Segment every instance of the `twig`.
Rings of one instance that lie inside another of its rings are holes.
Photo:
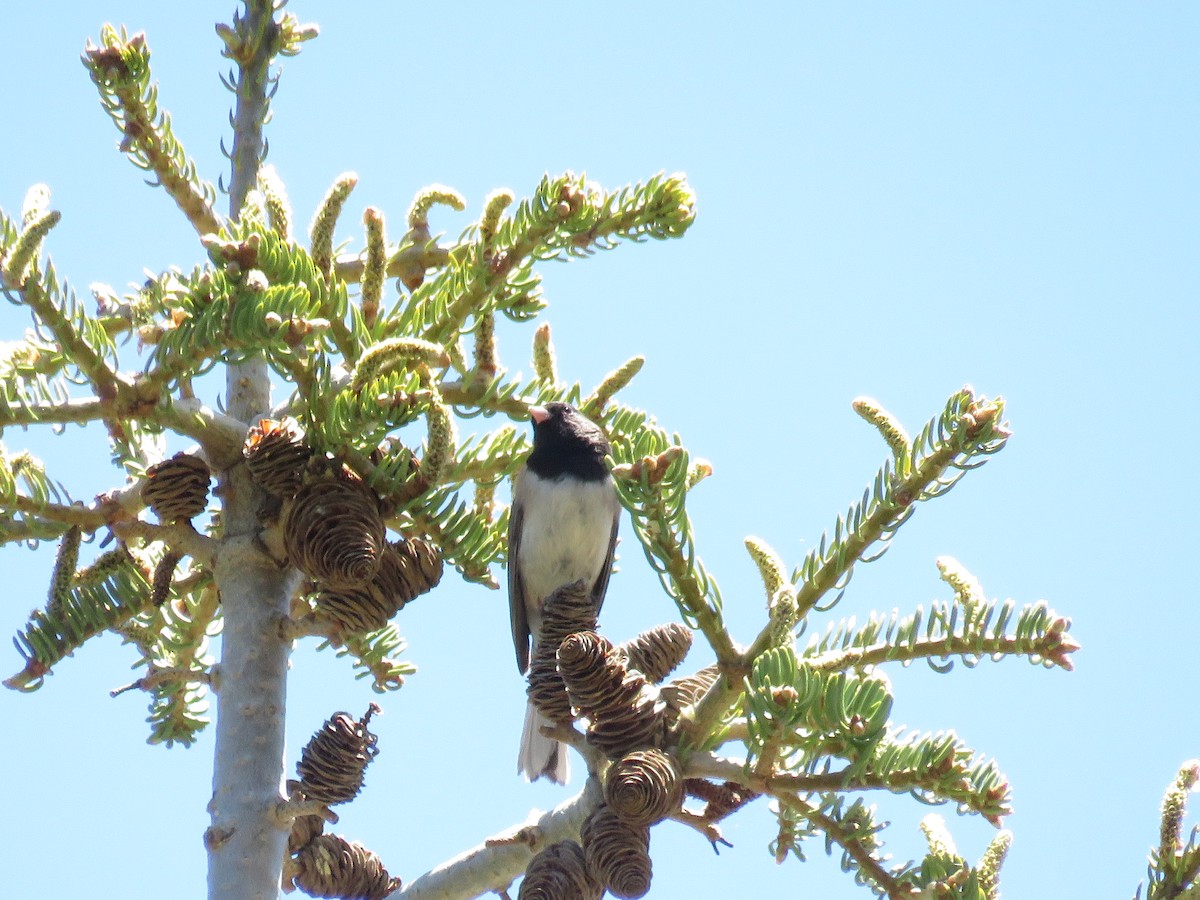
[[[144,520],[134,519],[114,523],[110,526],[115,534],[125,542],[132,536],[139,537],[147,541],[161,541],[168,546],[204,563],[211,564],[216,556],[218,541],[199,533],[190,523],[166,525],[155,525]]]
[[[198,683],[211,684],[213,679],[211,673],[207,671],[186,669],[178,667],[163,667],[161,668],[152,668],[148,674],[128,684],[110,691],[110,697],[116,697],[133,690],[150,690],[161,684],[175,681],[194,682]]]
[[[702,815],[690,811],[685,808],[669,817],[670,819],[695,830],[705,837],[713,847],[714,851],[719,853],[718,845],[723,845],[727,847],[733,847],[732,843],[725,839],[719,827]]]
[[[31,278],[16,289],[23,301],[49,330],[71,361],[90,381],[98,397],[102,400],[114,400],[122,390],[128,390],[128,385],[113,371],[100,353],[87,342],[39,282]]]
[[[806,659],[806,663],[825,671],[844,671],[862,666],[877,665],[887,662],[908,662],[916,659],[961,656],[1037,655],[1049,658],[1053,651],[1055,664],[1067,667],[1068,657],[1061,653],[1062,635],[1047,634],[1044,639],[1046,647],[1039,649],[1040,642],[1020,639],[1006,635],[989,638],[967,635],[912,643],[897,647],[884,642],[877,643],[868,647],[834,651]]]
[[[861,841],[838,822],[794,795],[784,793],[776,796],[780,803],[801,815],[825,832],[832,840],[839,844],[858,865],[862,873],[885,891],[891,900],[900,900],[920,894],[916,888],[901,885]]]
[[[24,426],[37,424],[84,423],[98,420],[104,418],[106,414],[105,404],[101,400],[86,398],[72,398],[61,404],[31,404],[6,408],[0,416],[0,426]]]
[[[387,277],[399,277],[411,270],[418,267],[423,271],[430,268],[439,268],[447,264],[450,254],[450,248],[436,245],[426,246],[413,244],[403,248],[388,260],[386,271]],[[335,260],[335,272],[337,277],[348,283],[360,282],[365,270],[365,260],[361,254],[344,254]]]

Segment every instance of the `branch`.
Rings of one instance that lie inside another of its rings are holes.
[[[100,94],[101,102],[123,136],[120,147],[138,167],[151,172],[200,235],[219,231],[221,223],[210,205],[216,194],[211,185],[199,180],[195,165],[173,134],[169,115],[157,110],[157,87],[150,84],[149,49],[141,32],[131,38],[106,25],[101,32],[101,46],[97,47],[89,41],[83,59]]]
[[[31,541],[54,540],[60,537],[68,527],[60,523],[52,523],[47,521],[25,518],[16,522],[6,516],[0,516],[0,543],[6,543],[20,541]]]
[[[892,661],[905,662],[923,658],[932,659],[954,656],[973,657],[1023,655],[1037,657],[1068,670],[1074,669],[1069,654],[1080,647],[1065,632],[1065,620],[1055,619],[1045,634],[1030,639],[1004,635],[986,638],[970,635],[960,635],[949,638],[924,640],[898,647],[887,643],[878,643],[868,647],[836,651],[805,659],[815,668],[840,671]]]
[[[57,537],[65,527],[77,526],[87,533],[135,519],[145,505],[141,498],[141,483],[137,482],[119,490],[99,495],[90,506],[45,502],[17,493],[5,499],[5,515],[15,511],[45,523],[54,523],[60,527],[53,532]],[[141,523],[151,528],[149,523]],[[0,530],[8,530],[1,525]]]
[[[612,471],[619,498],[630,511],[637,536],[669,596],[675,600],[686,621],[702,631],[714,651],[723,674],[741,679],[743,659],[723,623],[719,586],[706,571],[695,549],[691,521],[685,509],[690,467],[687,451],[644,414],[620,406],[614,413],[608,430],[612,433],[614,459],[618,460]]]
[[[201,671],[196,671],[186,667],[156,667],[152,665],[149,669],[148,674],[126,685],[109,691],[110,697],[114,698],[134,690],[143,690],[148,691],[167,682],[197,682],[210,685],[213,680],[211,674]]]
[[[109,629],[120,629],[151,605],[151,589],[148,572],[123,549],[104,554],[84,572],[76,573],[68,589],[51,598],[44,609],[32,611],[28,624],[17,634],[14,643],[26,663],[22,670],[4,682],[4,687],[24,691],[36,690],[54,665],[83,645],[87,640]]]
[[[591,778],[579,794],[524,826],[509,837],[489,840],[442,864],[390,895],[389,900],[466,900],[486,893],[503,891],[524,871],[530,860],[540,849],[562,840],[577,839],[584,819],[600,803],[601,791],[597,779]]]
[[[81,424],[102,419],[107,415],[105,404],[98,399],[72,398],[60,404],[32,404],[0,410],[0,428],[7,426],[25,426],[37,424],[65,424],[70,423]]]
[[[168,398],[149,398],[147,389],[158,390],[158,386],[144,380],[131,385],[123,381],[117,382],[119,392],[116,399],[71,398],[61,403],[43,403],[0,407],[0,427],[42,424],[83,424],[95,421],[122,421],[130,419],[147,419],[197,441],[204,449],[209,462],[216,469],[227,468],[240,460],[246,427],[238,420],[213,410],[194,397],[173,401]]]
[[[75,326],[55,300],[57,281],[52,267],[48,263],[41,278],[29,277],[21,284],[12,286],[20,296],[21,300],[51,332],[55,340],[70,360],[91,383],[98,397],[109,400],[116,398],[120,390],[127,388],[127,384],[110,368],[104,358]],[[75,295],[67,289],[65,301],[73,304]],[[102,329],[98,327],[92,330],[107,338]],[[79,316],[87,318],[80,310]]]
[[[919,605],[914,612],[902,617],[898,609],[885,616],[872,613],[861,626],[853,619],[845,620],[811,641],[803,654],[806,664],[818,669],[833,671],[893,661],[905,663],[924,657],[936,671],[948,672],[957,656],[970,668],[986,657],[997,660],[1006,655],[1027,655],[1031,662],[1073,670],[1071,655],[1081,647],[1069,633],[1070,620],[1055,613],[1043,600],[1017,609],[1014,601],[987,601],[980,584],[961,564],[949,557],[941,557],[937,562],[944,579],[956,590],[953,601],[935,601],[927,611]]]
[[[217,541],[199,533],[189,522],[170,525],[155,525],[140,519],[135,519],[112,524],[112,531],[125,542],[131,537],[139,537],[148,542],[160,541],[170,548],[179,551],[201,562],[211,565],[215,558],[218,545]]]
[[[993,453],[1003,447],[1009,433],[999,420],[1003,413],[1003,401],[993,402],[966,388],[951,397],[940,417],[929,424],[915,442],[911,462],[906,458],[901,460],[894,475],[888,465],[877,475],[874,496],[854,510],[846,520],[839,519],[832,544],[826,554],[824,539],[819,551],[809,556],[801,570],[802,581],[797,590],[798,617],[802,619],[831,588],[843,583],[854,564],[865,556],[868,548],[881,539],[887,540],[912,513],[916,501],[941,496],[956,483],[962,472],[979,464],[967,462],[971,457]],[[767,630],[763,631],[750,650],[752,656],[766,646]],[[946,472],[953,467],[961,473],[945,482]],[[921,456],[922,447],[928,447],[926,454]],[[846,531],[845,538],[840,540],[843,527]]]
[[[1000,421],[1003,411],[1003,401],[991,401],[966,388],[951,397],[942,415],[930,422],[913,444],[913,455],[896,464],[902,466],[893,477],[890,461],[876,476],[874,495],[869,488],[861,504],[837,522],[832,543],[827,547],[824,535],[819,549],[810,554],[797,573],[796,606],[798,620],[802,620],[829,590],[844,584],[854,566],[878,540],[887,540],[911,515],[916,501],[941,496],[953,486],[964,471],[982,464],[971,457],[988,455],[1002,448],[1010,432]],[[723,676],[694,708],[689,731],[698,745],[704,739],[741,691],[742,678],[748,673],[755,659],[771,645],[776,624],[768,623],[741,657],[725,660],[717,647]],[[953,467],[961,471],[945,481],[946,472]],[[1070,650],[1059,648],[1059,654],[1065,659]]]
[[[893,900],[898,900],[919,894],[918,889],[901,885],[862,842],[854,831],[794,795],[781,794],[776,796],[780,803],[807,819],[843,848],[859,867],[863,875],[876,883]]]
[[[694,196],[682,176],[656,177],[643,184],[606,194],[581,176],[569,172],[557,178],[543,177],[532,197],[519,203],[511,218],[489,223],[488,218],[499,214],[499,208],[493,206],[480,223],[467,231],[470,237],[451,250],[449,265],[433,280],[415,288],[409,306],[399,315],[399,326],[437,344],[451,341],[470,317],[500,311],[517,320],[527,320],[545,307],[540,290],[540,278],[532,273],[533,260],[588,255],[595,249],[614,247],[619,239],[639,241],[649,237],[662,238],[682,236],[694,219]]]
[[[386,269],[386,276],[390,278],[404,277],[409,272],[418,270],[422,272],[432,268],[440,268],[449,263],[451,248],[434,244],[426,245],[411,244],[403,247],[388,259]],[[348,283],[356,283],[361,281],[367,264],[362,254],[343,254],[335,259],[334,270],[336,277]]]
[[[874,790],[884,790],[894,793],[903,793],[927,787],[929,778],[914,771],[890,773],[885,777],[875,773],[862,773],[846,768],[835,771],[819,773],[775,773],[763,775],[747,771],[744,760],[728,758],[705,752],[696,752],[689,757],[685,769],[685,777],[712,778],[736,783],[762,794],[777,796],[781,793],[845,792]]]
[[[438,386],[446,403],[456,407],[474,407],[491,412],[502,413],[516,419],[527,418],[530,401],[519,396],[516,385],[512,391],[504,391],[499,394],[492,392],[499,382],[488,383],[455,381],[445,381]]]
[[[212,409],[196,398],[186,398],[156,407],[152,418],[163,426],[194,439],[203,447],[209,464],[216,470],[226,469],[240,461],[247,430],[245,425],[237,419]]]
[[[16,512],[66,526],[77,526],[88,532],[93,532],[109,524],[111,511],[105,505],[94,505],[89,507],[50,502],[42,503],[35,499],[18,494],[10,500],[4,513],[9,514]]]
[[[273,41],[279,27],[272,15],[272,4],[261,0],[247,0],[244,15],[235,14],[232,39],[221,33],[226,45],[224,55],[235,60],[239,69],[236,84],[232,86],[236,96],[236,104],[231,120],[234,132],[229,191],[231,217],[237,218],[249,192],[256,185],[264,151],[263,130],[269,107],[268,91],[269,69],[273,53]]]

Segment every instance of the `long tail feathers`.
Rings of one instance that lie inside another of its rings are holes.
[[[531,703],[527,705],[518,758],[518,772],[526,777],[530,782],[544,776],[559,784],[566,784],[569,777],[569,759],[566,745],[541,734],[540,728],[551,724]]]

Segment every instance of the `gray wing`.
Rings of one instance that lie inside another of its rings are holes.
[[[523,525],[524,505],[520,496],[518,476],[518,486],[514,486],[508,534],[508,545],[507,568],[511,627],[518,668],[521,673],[526,673],[529,662],[531,635],[526,611],[525,592],[518,565],[520,540]]]
[[[612,569],[617,542],[619,522],[621,509],[614,486],[611,499],[612,511],[612,524],[606,557],[596,580],[592,588],[592,596],[595,602],[595,609],[598,616],[604,601]]]

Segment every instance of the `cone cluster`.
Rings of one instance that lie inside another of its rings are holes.
[[[599,898],[606,890],[617,898],[641,898],[649,891],[652,869],[649,853],[649,827],[679,811],[684,795],[682,772],[677,762],[661,748],[667,743],[667,707],[657,686],[682,662],[692,643],[692,631],[679,624],[658,626],[617,647],[596,632],[597,611],[587,585],[582,581],[560,587],[543,603],[543,620],[530,663],[528,695],[535,707],[552,722],[569,722],[579,717],[588,719],[587,742],[614,761],[605,776],[605,801],[585,820],[579,845],[569,841],[549,846],[531,860],[520,888],[520,900],[549,900],[553,898]],[[715,668],[711,680],[701,676],[672,689],[680,697],[700,696],[716,678]]]
[[[303,431],[294,419],[261,419],[249,432],[242,451],[253,481],[283,503],[282,530],[287,559],[315,582],[315,618],[324,622],[331,638],[373,631],[383,627],[408,602],[438,585],[444,569],[439,548],[418,538],[388,543],[380,501],[371,488],[346,469],[336,469],[305,444]]]
[[[596,604],[583,580],[559,588],[546,599],[543,605],[543,620],[529,668],[527,694],[534,706],[553,723],[570,722],[574,717],[564,683],[558,670],[557,651],[564,640],[572,634],[583,631],[594,631],[597,623]]]
[[[293,819],[288,838],[284,874],[284,889],[290,891],[296,886],[312,897],[335,897],[347,900],[380,900],[400,886],[400,879],[391,877],[378,857],[362,845],[340,836],[324,834],[325,818],[316,813],[300,815]],[[289,797],[294,801],[312,800],[327,805],[348,802],[361,790],[365,768],[377,754],[376,736],[368,730],[369,719],[379,708],[373,705],[357,722],[345,712],[335,713],[312,738],[304,749],[297,767],[298,781],[288,781]]]
[[[141,498],[155,513],[163,524],[172,524],[179,521],[189,520],[203,512],[207,505],[211,473],[207,464],[198,457],[180,453],[169,459],[150,467],[146,473],[146,479],[141,488]]]
[[[558,900],[562,898],[580,898],[584,900],[598,900],[606,891],[618,898],[641,898],[649,892],[652,876],[652,864],[649,854],[649,822],[632,820],[621,814],[606,801],[593,810],[582,826],[579,845],[572,841],[563,841],[546,848],[530,861],[521,884],[518,900]],[[674,800],[677,809],[683,797],[676,766]],[[628,768],[638,768],[638,761],[630,761]]]
[[[655,627],[616,647],[595,632],[597,617],[595,603],[583,581],[561,587],[546,599],[543,609],[543,622],[530,664],[527,694],[537,709],[553,722],[568,722],[582,715],[592,719],[589,739],[612,758],[636,747],[628,741],[644,738],[647,746],[657,743],[662,706],[653,687],[680,664],[691,647],[692,633],[687,627],[675,623]],[[574,642],[567,650],[566,671],[560,653],[565,641],[582,634],[589,635]],[[564,681],[568,669],[574,682],[569,689]],[[627,713],[617,712],[624,703],[630,707]]]

